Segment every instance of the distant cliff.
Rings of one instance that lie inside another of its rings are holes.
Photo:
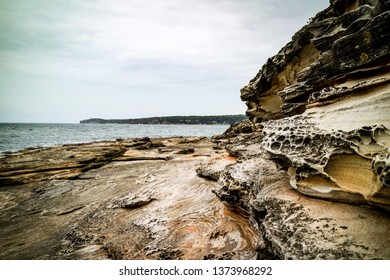
[[[80,121],[80,123],[84,123],[113,124],[231,124],[247,119],[247,116],[240,114],[242,115],[226,115],[204,116],[179,116],[157,117],[144,118],[128,119],[109,119],[93,118],[85,120]]]

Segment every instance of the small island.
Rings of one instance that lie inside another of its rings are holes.
[[[231,124],[245,120],[247,117],[242,114],[237,115],[223,115],[201,116],[192,115],[190,116],[176,116],[154,117],[146,118],[124,119],[110,119],[92,118],[80,121],[81,124],[89,123],[98,124],[192,124],[190,125],[199,124]]]

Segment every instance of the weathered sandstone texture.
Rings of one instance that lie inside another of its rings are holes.
[[[390,211],[390,167],[389,163],[390,129],[390,1],[371,0],[367,1],[331,1],[330,7],[316,15],[309,24],[296,33],[290,42],[275,56],[269,59],[253,80],[241,90],[241,97],[248,106],[247,113],[253,122],[261,122],[263,135],[261,149],[272,158],[277,160],[287,168],[291,185],[300,192],[316,197],[359,204],[369,204]]]
[[[303,195],[290,186],[290,176],[281,168],[277,161],[268,159],[266,154],[261,151],[262,144],[258,134],[248,134],[231,139],[232,143],[228,149],[233,154],[239,156],[236,163],[231,163],[221,172],[213,191],[230,208],[245,215],[249,215],[249,221],[258,234],[258,239],[256,250],[258,259],[390,259],[390,214],[372,208],[351,204],[328,201]],[[210,160],[211,169],[215,160]],[[202,169],[197,170],[202,176]]]
[[[259,232],[258,258],[294,259],[390,259],[390,67],[390,1],[370,0],[366,1],[334,0],[327,9],[319,13],[304,27],[293,36],[292,40],[264,65],[256,76],[241,91],[241,97],[248,107],[247,114],[253,123],[237,124],[224,135],[231,138],[227,149],[231,156],[237,157],[237,163],[229,164],[219,174],[214,191],[218,197],[228,205],[239,209],[250,216],[251,225]],[[207,174],[218,167],[211,161],[203,165],[208,170],[198,169],[200,175],[212,178]]]
[[[236,211],[227,209],[212,192],[213,181],[198,177],[195,171],[199,164],[210,158],[235,162],[235,158],[228,155],[224,148],[224,141],[193,137],[189,138],[143,139],[131,139],[25,150],[9,154],[0,160],[0,259],[256,259],[257,234],[249,224],[248,219]]]
[[[233,125],[223,135],[207,138],[130,139],[38,149],[29,149],[9,154],[0,159],[0,259],[380,259],[390,259],[390,0],[332,0],[330,7],[316,15],[307,26],[303,27],[277,55],[269,59],[256,76],[241,91],[241,98],[246,102],[250,119]]]

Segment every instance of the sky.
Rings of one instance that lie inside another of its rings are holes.
[[[247,106],[240,100],[240,91],[256,74],[269,57],[275,55],[310,18],[329,5],[329,0],[153,0],[0,0],[0,122],[21,122],[76,123],[83,119],[97,117],[109,119],[120,119],[159,116],[244,114]]]

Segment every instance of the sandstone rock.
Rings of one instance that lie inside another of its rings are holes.
[[[217,181],[220,177],[220,176],[223,171],[228,165],[233,164],[236,162],[236,158],[231,156],[228,154],[224,154],[222,155],[214,156],[214,157],[207,161],[203,162],[197,167],[196,172],[199,176],[209,179]]]
[[[255,77],[241,91],[241,99],[246,102],[250,119],[231,126],[225,134],[211,138],[195,137],[127,139],[23,151],[6,155],[0,161],[0,259],[390,259],[390,117],[390,70],[389,39],[390,0],[331,0],[330,7],[319,13],[304,27],[293,36],[292,41],[266,63]]]
[[[191,154],[195,153],[195,150],[192,148],[187,148],[186,149],[182,149],[179,151],[175,153],[177,154]]]
[[[11,153],[6,157],[0,159],[0,186],[24,184],[33,182],[44,181],[48,179],[75,179],[83,173],[89,170],[101,167],[111,161],[125,152],[125,149],[121,142],[111,141],[103,141],[80,145],[67,145],[56,147],[32,149],[27,149],[23,151]]]
[[[387,1],[343,1],[334,1],[333,6],[316,15],[310,24],[304,27],[293,36],[292,41],[285,46],[277,55],[269,59],[256,76],[241,91],[241,99],[246,102],[248,107],[247,114],[252,120],[269,120],[299,114],[305,111],[311,94],[317,94],[325,88],[335,86],[341,88],[346,81],[378,76],[387,76],[389,59],[389,47],[390,33],[388,26],[390,14]]]
[[[250,133],[259,130],[261,130],[261,125],[257,123],[255,123],[250,120],[243,120],[245,121],[238,122],[231,125],[230,126],[222,135],[223,136],[229,138],[235,137],[242,133]]]
[[[289,186],[289,176],[283,171],[278,169],[275,163],[261,157],[257,157],[227,167],[223,172],[214,191],[220,199],[232,207],[237,208],[249,215],[252,226],[258,231],[259,235],[257,250],[259,259],[390,259],[390,238],[387,233],[390,229],[390,221],[388,215],[369,208],[315,199],[303,196]]]
[[[241,90],[241,96],[248,106],[247,113],[253,121],[261,123],[264,136],[258,146],[260,150],[267,152],[268,156],[287,168],[291,185],[304,194],[321,198],[358,204],[369,204],[390,211],[390,190],[388,186],[388,162],[390,142],[390,78],[389,74],[390,58],[390,14],[388,1],[353,1],[339,0],[332,1],[329,8],[317,14],[310,23],[295,34],[291,41],[275,56],[269,59],[253,80]]]
[[[317,14],[310,23],[295,34],[290,42],[264,65],[256,76],[241,91],[241,99],[246,102],[248,109],[246,113],[260,128],[247,133],[231,133],[227,151],[237,158],[237,162],[226,167],[220,174],[214,192],[226,205],[248,215],[252,225],[259,234],[257,249],[259,259],[390,259],[390,216],[389,160],[390,142],[390,82],[389,78],[390,54],[389,44],[390,32],[390,1],[380,1],[332,0],[329,8]]]
[[[390,201],[388,185],[383,184],[387,173],[382,171],[386,169],[386,161],[381,161],[379,170],[375,171],[375,164],[378,158],[385,158],[388,154],[388,144],[385,139],[390,136],[388,131],[382,126],[364,127],[362,129],[352,130],[347,133],[342,131],[330,131],[322,130],[312,123],[307,122],[307,119],[298,116],[280,120],[270,121],[264,126],[264,135],[262,147],[273,157],[285,161],[289,168],[290,181],[292,186],[301,192],[308,195],[340,201],[361,204],[369,203],[389,210]]]
[[[111,142],[62,146],[34,152],[23,151],[2,159],[0,167],[3,171],[18,168],[19,179],[25,173],[29,174],[32,167],[55,165],[59,162],[77,161],[94,162],[103,154],[114,154],[110,151],[122,151],[117,158],[109,157],[110,161],[98,168],[86,170],[71,180],[63,178],[54,180],[51,172],[40,172],[39,177],[31,177],[18,184],[13,176],[12,185],[0,185],[0,259],[255,259],[257,255],[255,250],[256,232],[250,227],[247,218],[227,209],[211,191],[213,182],[197,176],[195,169],[202,162],[218,156],[214,149],[215,143],[209,139],[200,139],[165,138],[161,139],[148,139],[152,143],[161,143],[168,149],[163,155],[173,157],[168,161],[154,160],[162,155],[153,144],[148,150],[138,150],[140,140],[126,139],[116,142]],[[195,149],[198,153],[187,155],[177,154],[181,149]],[[121,157],[135,159],[130,161],[114,160]],[[63,169],[70,172],[75,169],[74,165],[69,164],[69,169]]]
[[[150,197],[152,196],[145,194],[139,195],[127,194],[129,195],[115,199],[114,200],[110,206],[112,208],[125,208],[132,209],[144,206],[156,200],[156,198]]]

